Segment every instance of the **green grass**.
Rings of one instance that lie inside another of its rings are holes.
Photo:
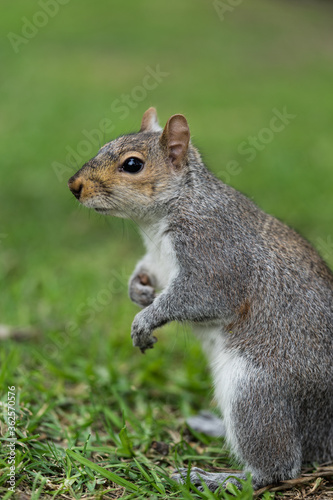
[[[144,356],[130,346],[130,324],[138,309],[127,299],[127,280],[143,250],[136,228],[131,223],[100,217],[78,206],[66,185],[69,175],[98,151],[98,139],[78,154],[77,165],[66,162],[69,150],[79,151],[86,132],[101,128],[101,120],[108,118],[114,129],[100,132],[102,143],[121,133],[138,130],[142,114],[151,104],[157,107],[162,125],[172,113],[186,113],[195,144],[199,146],[208,165],[221,177],[253,198],[261,207],[295,227],[317,247],[333,267],[332,198],[333,168],[332,31],[331,27],[332,7],[329,2],[296,2],[261,0],[241,3],[221,21],[210,1],[135,2],[71,0],[15,54],[5,34],[21,32],[25,17],[31,21],[41,8],[37,1],[18,0],[3,7],[0,23],[3,35],[1,46],[1,205],[0,250],[1,324],[28,328],[36,334],[20,342],[10,339],[1,341],[0,362],[1,403],[7,402],[7,386],[16,386],[17,433],[16,458],[16,496],[23,492],[30,498],[218,498],[218,494],[201,493],[173,484],[169,476],[176,466],[190,464],[203,467],[236,467],[222,442],[189,433],[183,419],[203,408],[214,407],[210,377],[200,347],[189,332],[174,324],[161,329],[157,346]],[[297,116],[250,161],[237,150],[240,144],[269,125],[274,109],[284,109]],[[140,101],[134,100],[126,118],[113,107],[123,94],[134,95],[149,70],[158,67],[167,75]],[[0,496],[8,499],[8,433],[2,405],[0,468]],[[236,160],[239,174],[228,174],[227,164]],[[238,498],[251,498],[252,494],[247,485]]]

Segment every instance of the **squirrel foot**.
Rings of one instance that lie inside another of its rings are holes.
[[[146,313],[146,309],[136,315],[132,324],[131,335],[132,341],[134,347],[139,347],[142,353],[144,353],[146,349],[151,349],[157,341],[156,337],[152,335],[152,330],[147,324]]]
[[[154,288],[148,275],[144,273],[140,273],[132,278],[129,284],[129,295],[132,301],[141,307],[146,307],[150,305],[154,300],[156,296]]]
[[[214,491],[222,485],[225,489],[229,482],[233,484],[239,489],[243,488],[241,484],[237,479],[246,480],[246,475],[239,473],[216,473],[208,472],[194,466],[189,473],[189,479],[191,483],[201,491],[205,490],[204,489],[201,483],[205,483],[209,489],[209,490]],[[186,483],[188,474],[187,468],[180,468],[177,472],[172,475],[172,479],[173,479],[179,483]]]

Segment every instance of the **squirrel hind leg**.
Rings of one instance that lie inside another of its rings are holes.
[[[201,411],[200,413],[194,416],[189,417],[186,421],[187,425],[195,431],[214,437],[224,437],[226,433],[225,426],[223,420],[219,418],[212,413],[208,411]]]
[[[239,391],[238,397],[233,401],[230,411],[230,422],[231,430],[227,428],[231,446],[238,459],[245,464],[245,469],[251,473],[253,480],[253,485],[255,489],[271,484],[279,483],[284,480],[296,478],[300,474],[302,459],[302,447],[297,410],[290,401],[279,394],[279,387],[272,386],[263,388],[259,380],[252,379],[243,385]],[[250,398],[252,405],[248,404]]]
[[[203,482],[213,492],[222,485],[225,488],[229,482],[233,484],[239,489],[243,488],[242,487],[241,482],[236,479],[247,480],[245,474],[241,473],[218,473],[208,472],[194,466],[189,472],[186,468],[180,468],[177,472],[173,474],[172,478],[179,483],[186,484],[188,479],[191,483],[201,491],[205,490],[203,489]]]

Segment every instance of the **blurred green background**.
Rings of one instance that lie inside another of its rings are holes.
[[[188,119],[194,144],[198,146],[207,164],[219,177],[247,194],[264,209],[297,229],[317,247],[333,267],[332,213],[333,157],[333,63],[332,2],[259,0],[239,2],[209,2],[197,0],[158,2],[151,0],[120,2],[77,0],[52,2],[54,12],[46,1],[7,0],[2,4],[1,25],[1,98],[0,271],[1,279],[0,322],[7,325],[35,328],[38,337],[19,344],[11,340],[4,342],[1,351],[0,383],[20,386],[22,401],[37,405],[64,393],[67,382],[105,382],[106,388],[114,383],[124,388],[148,386],[147,397],[160,388],[160,398],[182,407],[186,413],[211,399],[210,381],[200,349],[187,331],[175,325],[166,326],[159,334],[159,344],[144,357],[131,347],[130,324],[138,309],[127,299],[127,279],[138,259],[144,252],[136,227],[131,223],[99,216],[80,207],[67,188],[67,179],[106,142],[120,134],[138,130],[143,112],[151,105],[157,108],[162,126],[173,113],[184,113]],[[296,115],[282,130],[270,135],[262,130],[270,126],[275,109]],[[252,137],[261,137],[252,162],[239,148]],[[147,78],[155,70],[160,76]],[[223,14],[223,4],[230,6]]]
[[[5,2],[0,22],[3,35],[1,46],[1,253],[1,321],[10,324],[52,324],[59,326],[73,316],[76,304],[103,287],[113,269],[122,269],[128,274],[142,252],[138,236],[127,223],[113,219],[105,219],[79,207],[67,187],[67,177],[98,151],[97,138],[89,144],[75,165],[65,163],[69,150],[80,151],[80,143],[87,140],[83,132],[100,128],[101,119],[108,118],[114,126],[112,133],[103,133],[102,144],[122,133],[138,130],[143,112],[152,104],[157,107],[162,125],[174,113],[184,113],[189,121],[194,143],[199,147],[208,166],[237,188],[248,194],[264,209],[289,223],[317,245],[318,238],[328,242],[332,232],[333,130],[333,35],[331,27],[332,5],[327,2],[287,2],[271,0],[244,2],[224,13],[225,20],[214,3],[201,1],[137,2],[71,0],[65,5],[58,4],[59,11],[29,39],[21,34],[28,22],[43,24],[35,13],[43,10],[38,2],[30,1]],[[238,152],[239,145],[268,125],[273,115],[272,108],[284,109],[297,116],[260,151],[252,162]],[[119,309],[111,307],[96,320],[96,329],[108,318],[110,325],[116,321],[123,334],[128,333],[131,309],[124,295],[119,302],[127,310],[124,319],[119,318]],[[143,84],[148,67],[166,73],[153,90],[147,90],[145,98],[135,89]],[[112,112],[111,106],[125,95],[133,95],[127,112]],[[239,162],[241,173],[237,175],[224,174],[226,166],[232,160]],[[23,37],[15,45],[9,33]],[[110,337],[117,335],[109,326]],[[328,260],[333,264],[333,255],[327,255]]]

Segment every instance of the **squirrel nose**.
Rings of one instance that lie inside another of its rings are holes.
[[[71,191],[76,198],[79,199],[82,191],[83,186],[83,182],[81,178],[80,177],[76,178],[74,176],[70,178],[68,182],[68,186]]]

